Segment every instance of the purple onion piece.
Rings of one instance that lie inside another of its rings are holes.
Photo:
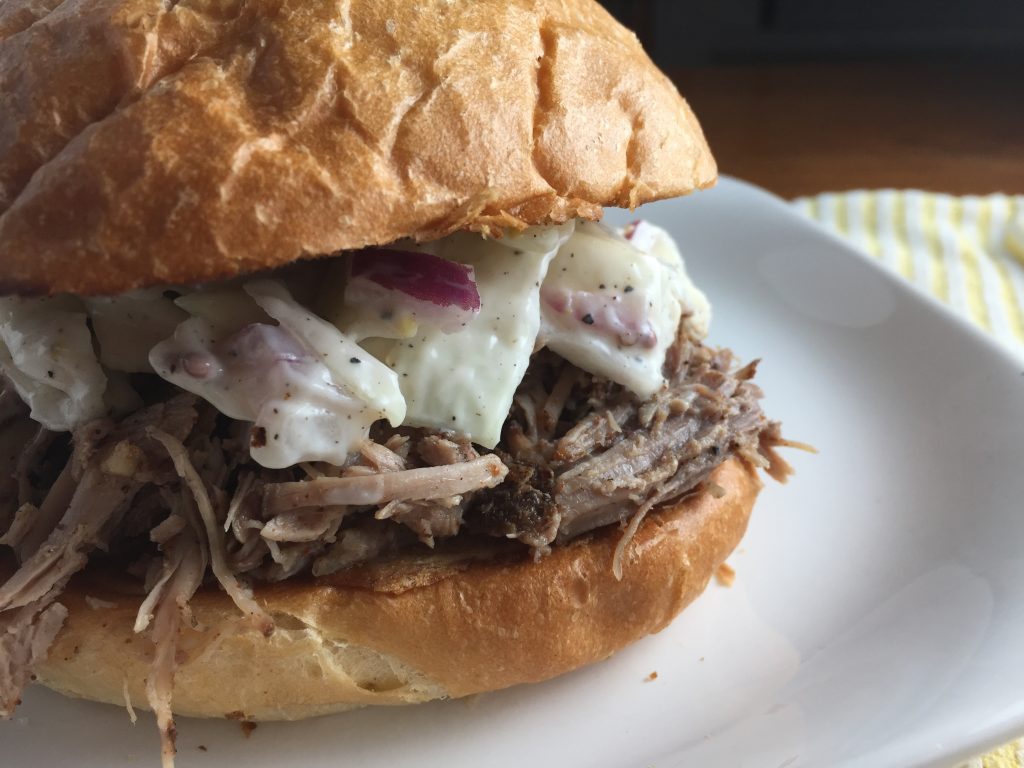
[[[426,253],[371,248],[352,253],[350,278],[367,280],[387,289],[402,293],[414,299],[444,308],[451,307],[475,314],[480,310],[480,298],[472,267],[449,261]]]

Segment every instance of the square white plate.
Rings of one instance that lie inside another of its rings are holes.
[[[647,207],[643,215],[673,231],[716,311],[711,340],[764,360],[759,374],[769,414],[784,421],[787,436],[817,445],[821,455],[792,455],[798,474],[787,486],[768,485],[740,550],[730,559],[739,575],[731,590],[713,586],[666,631],[642,641],[609,661],[545,684],[407,709],[363,711],[294,724],[263,724],[246,740],[235,722],[180,721],[180,768],[207,766],[515,766],[604,767],[865,765],[878,766],[947,765],[1024,731],[1024,364],[765,192],[729,179],[712,191]],[[44,690],[31,690],[14,721],[0,724],[3,765],[158,765],[157,730],[148,715],[132,728],[123,709],[66,700]]]

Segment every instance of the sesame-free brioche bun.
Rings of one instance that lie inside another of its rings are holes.
[[[711,185],[717,170],[695,117],[673,85],[648,59],[637,40],[593,0],[179,0],[84,0],[80,2],[5,0],[0,15],[0,293],[112,294],[148,285],[209,281],[408,236],[429,240],[463,228],[496,235],[501,228],[599,217],[603,206],[633,206]]]
[[[615,526],[556,549],[536,563],[529,556],[515,562],[478,562],[448,569],[422,564],[437,571],[422,579],[421,565],[408,564],[406,573],[386,572],[356,588],[327,580],[259,587],[258,599],[276,619],[277,629],[268,640],[251,627],[226,595],[211,588],[196,595],[191,604],[202,631],[184,629],[180,644],[186,653],[174,679],[174,707],[176,714],[257,720],[296,719],[372,704],[405,704],[499,689],[520,683],[541,681],[607,657],[633,641],[663,628],[707,586],[708,580],[741,539],[761,484],[753,469],[734,458],[717,468],[709,480],[726,491],[720,498],[704,492],[647,516],[627,550],[621,582],[612,575],[613,554],[622,532]],[[143,705],[153,643],[131,631],[141,596],[127,596],[122,586],[85,575],[61,595],[71,614],[37,677],[46,685],[69,695],[124,704],[126,687],[133,705]]]

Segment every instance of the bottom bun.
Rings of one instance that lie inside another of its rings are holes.
[[[617,526],[557,548],[538,562],[526,557],[512,562],[469,562],[424,579],[388,577],[377,584],[356,586],[322,580],[262,586],[256,594],[278,625],[269,640],[251,628],[225,594],[212,588],[195,595],[191,604],[201,631],[188,628],[182,632],[173,701],[176,714],[254,720],[300,719],[370,704],[387,705],[416,703],[443,697],[456,697],[547,679],[607,657],[637,639],[662,629],[707,586],[708,580],[741,539],[761,483],[753,470],[735,459],[718,467],[710,480],[727,491],[719,499],[706,492],[647,516],[627,550],[621,582],[612,575],[613,553],[622,533]],[[141,597],[127,594],[111,580],[87,576],[74,582],[62,598],[70,616],[37,676],[42,683],[68,695],[113,703],[143,704],[153,643],[131,630]]]

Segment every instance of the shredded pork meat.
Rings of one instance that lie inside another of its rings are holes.
[[[0,391],[0,537],[18,565],[0,589],[0,712],[9,712],[64,620],[67,611],[56,601],[64,586],[98,548],[134,565],[132,571],[147,576],[134,630],[149,635],[156,649],[145,692],[160,725],[165,766],[171,765],[175,749],[171,697],[182,629],[192,625],[188,601],[205,581],[218,584],[261,633],[271,634],[274,623],[253,596],[252,582],[278,581],[303,572],[322,576],[448,540],[464,531],[540,557],[552,547],[607,525],[624,527],[612,568],[620,577],[632,537],[646,515],[701,488],[715,466],[735,455],[783,480],[788,469],[773,449],[786,443],[760,410],[753,365],[737,370],[731,355],[680,336],[665,365],[667,387],[643,401],[624,388],[588,374],[547,351],[537,353],[517,393],[500,443],[493,452],[480,449],[460,434],[378,425],[343,467],[314,462],[283,470],[267,470],[249,459],[250,425],[231,421],[189,394],[166,395],[159,387],[148,406],[120,421],[100,420],[67,437],[37,429],[8,388]],[[26,451],[12,450],[13,439],[29,446]]]
[[[191,462],[185,447],[178,438],[151,426],[148,431],[149,436],[158,441],[168,452],[178,473],[191,493],[203,524],[206,539],[205,543],[214,575],[222,587],[242,612],[249,617],[255,627],[265,636],[272,634],[274,627],[273,621],[254,599],[251,588],[242,583],[227,563],[224,535],[210,499],[209,493]]]
[[[19,702],[22,690],[31,679],[35,666],[46,658],[49,648],[67,617],[67,610],[63,605],[53,602],[53,596],[46,596],[35,602],[0,614],[0,716],[10,716]]]
[[[292,510],[332,506],[380,506],[396,500],[426,500],[450,497],[499,485],[508,471],[497,455],[489,454],[469,461],[435,467],[405,470],[388,470],[345,477],[324,477],[298,482],[267,485],[264,495],[264,510],[269,516]]]
[[[179,511],[167,519],[182,521],[174,526],[177,532],[158,542],[162,553],[161,575],[140,608],[135,627],[136,632],[142,632],[152,623],[150,636],[155,648],[154,659],[146,681],[146,695],[148,704],[156,716],[161,736],[161,753],[164,768],[172,768],[176,751],[176,732],[172,708],[173,679],[177,665],[178,638],[182,624],[191,620],[189,601],[201,584],[207,566],[207,562],[196,525],[185,520],[185,515]],[[187,505],[183,496],[180,509]]]

